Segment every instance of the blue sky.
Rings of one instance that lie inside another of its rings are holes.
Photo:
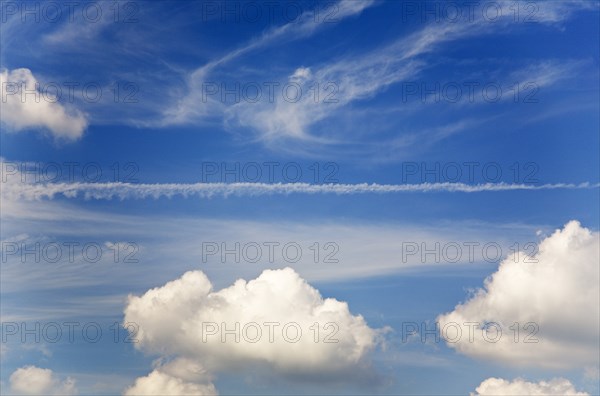
[[[1,2],[0,71],[1,80],[2,240],[2,367],[0,378],[3,393],[13,394],[168,394],[499,394],[598,394],[599,248],[600,9],[598,1],[456,2],[371,1],[199,2]],[[237,343],[202,343],[195,329],[210,320],[257,321],[335,322],[339,327],[340,344],[275,342],[256,349]],[[504,332],[502,342],[458,340],[405,334],[410,325],[439,326],[453,322],[499,323]],[[82,337],[37,342],[12,325],[25,323],[28,329],[63,322],[96,323],[104,332],[96,344]],[[261,245],[259,260],[205,253],[207,244],[230,248]],[[536,345],[510,341],[516,321],[523,337],[527,322],[539,326]],[[303,256],[295,262],[279,248],[289,243],[300,247]],[[138,343],[126,343],[124,323],[135,323]],[[81,246],[100,247],[103,256],[95,262]],[[57,245],[63,255],[54,261],[47,256]],[[270,261],[264,243],[278,244]],[[78,244],[71,261],[65,243]]]

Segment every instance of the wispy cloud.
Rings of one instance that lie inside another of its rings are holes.
[[[15,321],[30,320],[56,320],[64,318],[90,315],[89,306],[94,305],[93,317],[108,317],[120,311],[126,294],[141,291],[174,278],[189,270],[201,268],[220,285],[228,284],[240,277],[254,277],[264,269],[291,266],[309,281],[334,282],[402,273],[407,271],[425,273],[437,267],[453,271],[485,264],[483,250],[477,249],[470,253],[463,243],[474,242],[482,246],[491,241],[499,244],[503,252],[508,252],[510,246],[536,240],[536,230],[547,230],[549,226],[536,224],[436,220],[432,222],[369,222],[315,218],[296,221],[287,219],[267,220],[248,220],[204,217],[192,214],[175,218],[158,210],[150,214],[131,215],[82,207],[75,201],[17,201],[22,209],[16,212],[10,207],[4,207],[7,200],[2,198],[2,234],[8,244],[30,250],[39,242],[42,250],[54,243],[64,246],[63,242],[78,243],[72,261],[65,248],[60,261],[53,263],[43,261],[43,252],[38,263],[30,253],[23,261],[22,251],[4,253],[2,278],[3,302],[3,320]],[[134,241],[140,250],[133,256],[139,263],[124,263],[124,257],[132,250],[122,250],[118,260],[114,261],[114,249],[102,250],[102,259],[96,263],[87,260],[80,249],[84,244],[93,242],[104,247],[106,241]],[[263,248],[259,262],[247,261],[244,255],[240,255],[241,263],[231,256],[223,261],[221,254],[205,255],[203,242],[212,242],[221,247],[224,242],[229,250],[238,242],[243,246],[250,242],[258,243]],[[405,242],[433,248],[437,244],[459,243],[461,247],[460,259],[449,262],[431,255],[423,257],[421,251],[403,255]],[[282,247],[290,241],[300,245],[303,253],[297,262],[292,262],[283,255]],[[317,260],[309,248],[317,241],[323,252]],[[271,258],[264,244],[269,241],[279,243]],[[72,298],[74,290],[82,290],[77,299]],[[27,295],[28,304],[24,307],[21,295]],[[325,249],[327,243],[335,244]]]
[[[298,101],[287,101],[277,96],[275,101],[254,103],[242,102],[226,107],[225,112],[229,126],[250,128],[267,144],[290,138],[299,141],[330,144],[347,144],[347,132],[341,136],[328,129],[326,135],[313,129],[318,122],[335,117],[341,109],[354,102],[375,97],[399,82],[413,80],[433,65],[426,55],[438,50],[447,43],[485,34],[504,32],[519,22],[514,17],[514,12],[510,12],[511,2],[496,4],[503,9],[497,20],[491,21],[483,17],[482,10],[478,8],[471,21],[431,23],[413,33],[367,53],[355,54],[331,62],[309,67],[299,67],[284,83],[299,83],[304,92],[310,91],[311,87],[332,83],[335,87],[335,101],[315,100],[312,95],[302,95]],[[526,82],[537,81],[537,87],[550,85],[571,75],[577,63],[571,62],[564,65],[548,61],[528,68],[511,77],[522,79]],[[534,22],[546,24],[555,24],[568,18],[573,10],[580,8],[589,9],[588,5],[577,3],[561,7],[544,3],[534,3],[538,8]],[[300,79],[296,78],[298,70],[307,71]],[[505,94],[504,99],[510,98]]]
[[[46,34],[42,38],[43,42],[50,45],[70,46],[79,44],[80,45],[84,42],[88,42],[98,36],[106,27],[110,26],[111,22],[116,18],[116,14],[114,10],[114,4],[112,10],[106,3],[98,2],[87,3],[87,9],[94,9],[97,13],[97,17],[77,18],[73,14],[73,21],[61,25],[58,29]],[[107,6],[103,7],[105,3]]]
[[[588,182],[578,184],[566,183],[544,184],[540,185],[508,183],[490,183],[474,184],[443,182],[439,183],[395,184],[360,183],[356,184],[321,184],[299,183],[202,183],[180,184],[139,184],[112,182],[110,183],[66,183],[8,184],[3,188],[3,196],[12,200],[21,199],[29,200],[52,199],[59,195],[68,198],[82,197],[86,199],[135,199],[185,197],[210,198],[214,197],[282,195],[297,194],[331,194],[342,195],[367,194],[412,193],[456,192],[469,193],[525,190],[586,189],[595,189],[600,187],[600,183],[592,184]]]
[[[224,104],[214,100],[205,100],[201,99],[202,91],[202,85],[213,70],[258,49],[277,43],[279,45],[287,41],[308,37],[331,24],[323,21],[316,13],[327,14],[335,13],[335,22],[339,22],[345,18],[359,14],[365,9],[373,5],[375,0],[342,0],[338,2],[330,5],[324,10],[316,10],[304,12],[296,20],[275,28],[268,30],[260,36],[214,60],[209,62],[193,71],[187,76],[188,94],[180,100],[173,106],[167,108],[160,123],[162,126],[197,121],[207,116],[214,115],[215,111],[223,112],[225,108]]]

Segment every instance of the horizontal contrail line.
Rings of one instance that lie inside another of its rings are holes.
[[[595,189],[600,187],[600,183],[592,184],[588,182],[577,184],[562,183],[535,185],[526,184],[496,183],[471,184],[457,183],[381,184],[374,183],[344,184],[277,183],[204,183],[182,184],[140,184],[113,182],[109,183],[75,183],[5,184],[2,189],[2,195],[8,198],[16,198],[28,200],[51,199],[57,196],[72,198],[82,197],[86,199],[138,199],[182,196],[186,198],[191,197],[207,198],[216,197],[303,194],[329,194],[344,195],[376,193],[381,194],[409,192],[418,193],[445,192],[458,192],[469,193],[526,190],[552,190]]]

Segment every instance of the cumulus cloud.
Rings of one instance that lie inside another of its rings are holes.
[[[178,396],[193,395],[197,396],[208,395],[217,395],[218,393],[211,381],[210,377],[200,364],[190,359],[178,359],[165,364],[160,364],[147,376],[138,378],[133,386],[129,387],[124,393],[125,396],[142,396],[149,395]]]
[[[599,234],[582,227],[579,222],[571,221],[561,230],[557,230],[539,244],[539,250],[533,258],[521,252],[515,253],[502,262],[497,271],[485,281],[483,289],[479,289],[467,302],[457,305],[453,311],[437,317],[442,335],[451,347],[462,353],[473,357],[500,361],[511,364],[551,367],[578,367],[586,365],[598,365],[599,347],[599,321],[598,302],[600,298],[599,275]]]
[[[556,378],[549,381],[541,381],[537,383],[528,382],[520,378],[510,381],[499,378],[488,378],[481,383],[476,389],[476,393],[471,393],[471,396],[501,395],[506,396],[540,396],[544,395],[561,396],[586,396],[590,394],[583,392],[577,392],[574,386],[569,380],[561,378]]]
[[[140,326],[135,336],[138,341],[137,347],[147,352],[167,357],[185,358],[202,364],[211,373],[248,367],[265,367],[287,378],[299,377],[323,380],[336,380],[345,376],[359,381],[362,373],[369,373],[368,352],[377,345],[384,330],[371,329],[362,316],[351,314],[347,303],[331,298],[324,298],[291,268],[280,270],[266,270],[258,278],[248,281],[239,279],[232,286],[213,292],[210,280],[200,271],[191,271],[161,287],[151,289],[141,296],[130,296],[125,311],[125,322],[133,322]],[[142,384],[153,380],[167,381],[163,368],[137,382]],[[172,369],[168,374],[172,377],[182,378]]]
[[[54,137],[69,140],[74,140],[81,137],[88,124],[86,117],[82,112],[74,109],[68,109],[58,102],[51,89],[41,89],[37,80],[30,70],[26,68],[18,68],[10,71],[6,69],[0,71],[1,100],[2,104],[1,122],[14,132],[35,128],[42,128],[48,130]]]
[[[62,381],[58,379],[50,369],[45,369],[34,366],[25,366],[18,369],[12,373],[9,380],[11,391],[16,394],[25,395],[73,395],[77,394],[77,390],[75,386],[75,381],[69,377]]]

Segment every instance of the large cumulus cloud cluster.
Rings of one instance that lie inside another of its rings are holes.
[[[450,346],[459,352],[473,357],[504,362],[513,365],[553,367],[579,367],[598,364],[600,322],[598,306],[600,299],[599,272],[599,259],[600,243],[599,234],[582,227],[579,222],[571,221],[561,230],[557,230],[539,244],[539,250],[535,256],[529,257],[522,252],[516,253],[502,262],[497,271],[485,281],[484,288],[479,290],[466,302],[456,306],[454,310],[438,317],[440,328],[458,325],[462,328],[463,337],[456,337],[457,331],[442,333]],[[470,339],[469,328],[475,322],[479,327]],[[486,323],[493,323],[492,327],[483,328]],[[517,333],[515,322],[520,329]]]
[[[146,352],[160,356],[170,361],[158,366],[149,376],[138,378],[133,390],[142,390],[148,384],[161,384],[164,393],[174,389],[180,394],[197,392],[201,389],[209,394],[215,391],[207,374],[225,370],[262,366],[284,377],[302,376],[333,380],[341,375],[359,380],[362,372],[369,371],[368,353],[380,342],[383,330],[370,328],[362,316],[351,314],[347,303],[324,297],[289,267],[281,270],[267,270],[251,281],[239,280],[229,287],[215,291],[206,275],[200,271],[189,271],[180,278],[148,291],[143,296],[130,296],[125,311],[125,322],[132,322],[139,326],[135,336],[138,341],[137,347]],[[185,367],[197,367],[190,372]]]

